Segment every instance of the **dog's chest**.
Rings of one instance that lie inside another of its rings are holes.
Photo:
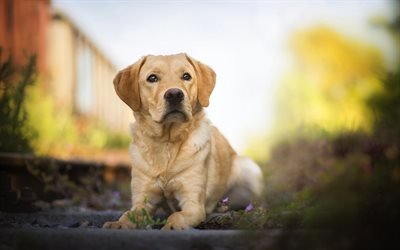
[[[164,176],[164,178],[167,178],[168,172],[173,172],[175,167],[179,161],[179,145],[171,143],[154,143],[151,145],[152,149],[144,155],[148,164],[152,169],[156,176]]]
[[[178,167],[183,164],[193,163],[193,157],[207,146],[211,135],[211,128],[208,120],[203,120],[200,126],[190,132],[186,138],[176,142],[166,141],[161,142],[154,138],[145,136],[139,129],[133,129],[132,133],[134,142],[131,146],[131,156],[134,164],[139,163],[140,167],[147,171],[154,172],[156,177],[162,172],[173,170],[176,166]]]
[[[175,186],[181,182],[177,178],[191,169],[195,166],[199,166],[203,165],[206,157],[210,149],[210,136],[208,123],[193,131],[186,140],[179,142],[161,142],[155,141],[150,138],[146,138],[141,136],[136,136],[130,150],[133,163],[133,168],[140,172],[139,175],[146,175],[154,188],[161,189],[166,197],[175,190],[180,188]]]
[[[182,160],[183,151],[185,147],[182,145],[168,142],[160,143],[146,143],[142,141],[132,145],[131,152],[132,159],[135,168],[139,168],[151,178],[155,178],[162,177],[159,182],[161,183],[165,183],[165,180],[169,179],[170,175],[179,170],[179,168],[187,162],[183,158]]]

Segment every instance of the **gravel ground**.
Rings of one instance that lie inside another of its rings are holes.
[[[102,224],[106,221],[118,219],[122,212],[117,211],[93,212],[47,212],[25,213],[0,213],[0,250],[20,249],[25,250],[41,250],[54,249],[58,250],[103,249],[116,249],[120,250],[129,249],[160,249],[164,250],[187,249],[266,249],[387,249],[398,249],[397,239],[398,231],[362,231],[310,229],[306,230],[292,229],[268,229],[255,231],[247,230],[228,230],[224,229],[212,230],[210,225],[218,225],[219,218],[228,214],[215,214],[209,217],[208,223],[203,225],[206,229],[194,229],[183,231],[160,231],[159,227],[142,230],[121,230],[101,229]]]
[[[122,213],[118,211],[107,211],[105,212],[48,212],[26,213],[0,213],[0,228],[28,229],[33,228],[51,228],[55,229],[92,228],[99,228],[107,221],[117,220]]]
[[[76,250],[83,249],[168,249],[249,249],[249,244],[255,243],[254,238],[258,233],[250,233],[238,230],[205,230],[195,229],[184,231],[134,230],[120,230],[100,229],[101,225],[106,221],[118,219],[122,212],[109,211],[109,212],[60,212],[14,213],[0,213],[0,249],[55,249],[59,250],[68,249],[72,249]],[[267,237],[263,236],[263,246],[267,246],[271,244],[273,240],[281,232],[278,230],[270,230]]]
[[[74,230],[53,229],[49,228],[45,229],[0,229],[0,249],[27,249],[31,250],[38,249],[55,249],[59,250],[68,249],[100,249],[160,249],[164,250],[173,249],[248,249],[249,243],[245,235],[239,231],[233,230],[192,230],[184,231],[136,230],[113,230],[82,228],[78,228]]]

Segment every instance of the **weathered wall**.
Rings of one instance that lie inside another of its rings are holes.
[[[13,56],[14,63],[19,66],[24,64],[28,55],[35,54],[38,56],[38,68],[40,72],[44,72],[46,67],[46,48],[47,28],[50,18],[50,0],[0,0],[0,44],[3,48],[5,57],[11,53]]]
[[[25,65],[27,56],[35,53],[38,57],[38,67],[41,78],[42,88],[53,96],[58,109],[60,108],[83,117],[100,120],[112,130],[116,131],[127,132],[129,122],[134,120],[130,110],[123,102],[119,100],[114,90],[112,81],[117,71],[113,63],[73,21],[61,13],[52,11],[50,0],[0,0],[0,44],[3,48],[3,58],[12,54],[14,62],[17,66]]]

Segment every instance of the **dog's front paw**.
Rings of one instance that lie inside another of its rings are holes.
[[[136,228],[135,224],[132,223],[128,221],[111,221],[104,223],[104,224],[102,228],[109,229],[134,229]]]
[[[185,219],[183,215],[179,212],[176,212],[174,213],[168,217],[167,222],[162,229],[163,230],[184,230],[192,228],[185,222]]]

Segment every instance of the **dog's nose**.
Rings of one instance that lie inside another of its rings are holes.
[[[184,98],[184,94],[181,89],[175,88],[171,88],[166,91],[164,95],[164,99],[171,104],[179,104]]]

